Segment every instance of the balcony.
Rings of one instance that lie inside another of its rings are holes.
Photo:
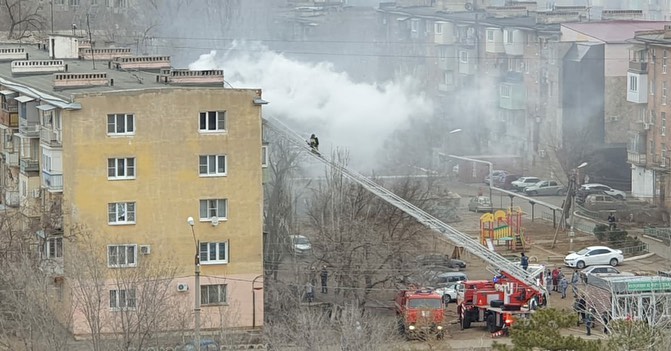
[[[633,73],[647,73],[647,68],[648,64],[647,62],[639,61],[629,61],[629,71]]]
[[[41,126],[40,135],[40,142],[45,145],[52,147],[62,147],[61,138],[61,132],[53,130],[51,126]]]
[[[38,123],[22,122],[19,126],[19,133],[22,134],[27,137],[39,137],[40,135],[40,126]]]
[[[19,125],[18,120],[18,113],[15,111],[13,112],[2,110],[0,112],[0,125],[11,128],[18,128]]]
[[[18,152],[11,150],[4,150],[2,154],[5,164],[12,167],[16,167],[19,166],[19,157]]]
[[[627,150],[627,162],[634,165],[640,166],[644,166],[646,165],[647,157],[646,153],[641,153],[637,151],[629,150]]]
[[[62,174],[51,174],[45,171],[42,171],[44,187],[49,191],[54,192],[61,192],[63,189],[63,183]]]
[[[648,102],[648,77],[647,73],[641,74],[637,73],[627,72],[627,101],[635,103],[644,104]]]
[[[500,85],[499,94],[499,107],[504,109],[511,110],[524,110],[526,107],[526,87],[521,83],[515,83],[505,82]]]
[[[22,158],[21,160],[20,158],[20,170],[22,173],[33,172],[38,172],[39,170],[39,162],[36,160]]]

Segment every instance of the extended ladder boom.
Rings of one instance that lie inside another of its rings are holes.
[[[413,217],[425,226],[442,234],[455,245],[463,247],[471,253],[488,263],[502,270],[511,276],[523,282],[543,295],[546,291],[536,280],[536,278],[532,276],[519,265],[512,262],[497,253],[490,250],[466,234],[455,229],[366,177],[354,171],[348,169],[330,160],[322,155],[315,153],[301,136],[277,120],[264,118],[265,124],[277,132],[288,141],[305,150],[312,156],[356,182],[382,199]]]

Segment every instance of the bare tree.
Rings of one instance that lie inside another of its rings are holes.
[[[420,252],[423,242],[418,234],[428,230],[409,215],[375,196],[368,190],[347,180],[337,169],[327,171],[325,183],[316,189],[308,208],[309,226],[315,233],[315,249],[318,260],[329,267],[336,284],[336,294],[342,293],[343,298],[356,300],[362,307],[374,290],[411,273],[412,269],[407,263]],[[392,185],[391,190],[401,197],[421,207],[427,199],[426,189],[408,179],[404,179]],[[344,166],[347,162],[347,156],[341,152],[332,156],[336,163]]]
[[[0,0],[0,11],[8,24],[8,39],[21,39],[29,36],[28,33],[32,31],[43,31],[46,21],[42,13],[42,2],[35,0]]]

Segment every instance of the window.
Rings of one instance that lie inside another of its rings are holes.
[[[201,286],[201,305],[214,305],[225,304],[227,301],[226,295],[227,289],[227,284],[217,284],[213,285],[205,285]]]
[[[500,88],[500,97],[505,98],[510,98],[511,96],[511,87],[509,86],[510,85],[502,84]]]
[[[228,242],[200,242],[200,262],[203,264],[223,264],[228,263]]]
[[[444,74],[443,80],[444,84],[449,85],[454,85],[454,72],[450,71],[445,71]]]
[[[108,126],[107,131],[108,135],[131,135],[135,133],[134,124],[134,114],[109,114],[107,117],[107,122]]]
[[[47,239],[45,247],[45,254],[47,259],[62,258],[63,256],[63,237],[51,237]]]
[[[435,34],[442,35],[443,33],[443,23],[441,22],[436,22],[434,26],[434,30]]]
[[[506,37],[506,43],[511,44],[513,43],[513,31],[511,30],[507,30],[505,31]]]
[[[108,179],[135,179],[135,158],[109,158],[108,161]]]
[[[110,309],[116,310],[117,309],[134,309],[136,306],[136,293],[135,289],[117,289],[115,290],[110,290]]]
[[[200,112],[200,131],[224,131],[226,128],[226,111],[210,111],[206,112]]]
[[[662,65],[662,73],[665,74],[667,73],[667,66],[668,54],[668,50],[666,49],[663,50]]]
[[[637,85],[638,83],[638,77],[635,75],[630,75],[629,80],[629,91],[636,92],[638,91]]]
[[[269,163],[269,158],[268,147],[267,145],[263,145],[262,148],[262,166],[263,168],[267,168]]]
[[[668,82],[664,81],[662,83],[662,104],[665,105],[666,105],[667,101],[667,83]]]
[[[199,158],[199,174],[202,176],[226,176],[226,156],[222,155],[200,155]]]
[[[651,78],[649,82],[649,87],[650,95],[655,95],[655,88],[656,90],[655,79],[653,78]]]
[[[666,112],[660,112],[661,116],[661,128],[660,133],[661,131],[661,136],[665,136],[666,126]]]
[[[72,6],[79,6],[80,4],[80,0],[69,0],[69,5]]]
[[[467,51],[460,51],[459,54],[459,59],[461,63],[466,63],[470,62],[468,60],[469,56]]]
[[[214,217],[221,219],[227,219],[227,199],[209,199],[207,200],[200,200],[200,220],[209,220]]]
[[[494,30],[490,29],[486,31],[486,38],[487,42],[493,42],[494,40]]]
[[[135,202],[123,202],[121,203],[112,203],[108,204],[108,224],[135,224]]]
[[[126,245],[108,245],[108,267],[132,267],[136,266],[137,249],[137,245],[133,244]]]
[[[419,24],[419,19],[411,19],[410,23],[411,25],[411,32],[415,33],[418,32]]]

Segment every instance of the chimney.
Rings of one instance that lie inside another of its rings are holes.
[[[54,90],[72,89],[83,88],[98,86],[110,86],[111,82],[108,80],[107,73],[57,73],[52,76],[54,77],[53,86]]]
[[[12,75],[25,74],[35,74],[66,72],[67,66],[63,60],[17,60],[11,62],[11,71]]]
[[[118,70],[131,70],[154,71],[158,71],[171,68],[171,63],[170,56],[128,56],[126,57],[117,57],[111,62],[111,66]]]
[[[199,86],[206,85],[219,85],[223,86],[224,82],[224,74],[223,70],[199,70],[177,69],[160,69],[161,81],[171,85],[195,85]]]

